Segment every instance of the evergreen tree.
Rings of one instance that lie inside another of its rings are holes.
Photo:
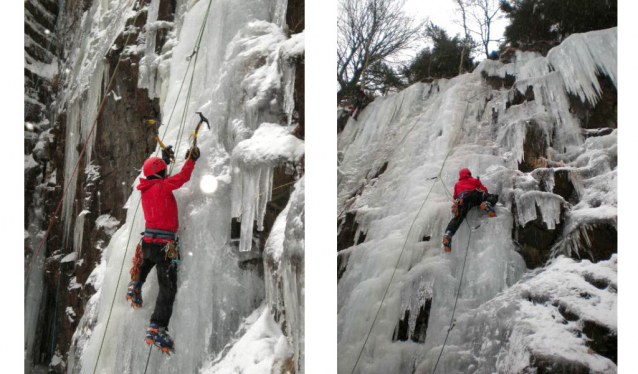
[[[427,26],[426,35],[432,42],[432,47],[427,47],[422,50],[418,54],[403,71],[409,82],[412,83],[428,78],[449,78],[458,75],[460,61],[463,49],[463,39],[458,36],[450,38],[445,30],[431,23]],[[471,71],[474,66],[472,57],[467,52],[463,54],[463,67],[465,71]],[[470,41],[470,50],[478,45],[474,42]]]
[[[546,41],[557,44],[573,33],[579,33],[608,28],[617,26],[617,0],[501,0],[501,9],[512,23],[506,28],[504,36],[507,44],[519,48],[525,48],[538,41]]]

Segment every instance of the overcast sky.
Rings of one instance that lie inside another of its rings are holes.
[[[407,0],[404,8],[407,13],[415,16],[416,20],[422,20],[428,18],[435,24],[445,29],[450,37],[459,34],[463,35],[463,27],[455,23],[456,19],[460,21],[460,15],[455,13],[455,4],[454,0]],[[508,23],[508,19],[503,19],[493,25],[492,32],[493,39],[498,39],[502,37],[505,27]],[[419,47],[417,47],[412,51],[405,54],[402,59],[415,56],[419,49],[423,47],[426,43],[420,43]],[[498,43],[491,42],[489,47],[490,51],[498,49]],[[484,53],[473,56],[479,61],[485,59]],[[480,42],[478,35],[473,35],[474,39]]]

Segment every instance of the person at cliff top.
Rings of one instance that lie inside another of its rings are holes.
[[[132,277],[128,287],[126,299],[132,301],[132,306],[138,308],[142,306],[142,286],[152,268],[156,266],[159,288],[159,292],[145,340],[146,344],[155,344],[165,353],[174,352],[174,342],[168,333],[168,325],[172,314],[175,297],[177,290],[177,272],[180,259],[178,238],[176,234],[179,226],[177,204],[172,192],[189,181],[200,152],[197,147],[193,147],[186,153],[186,161],[181,171],[173,176],[166,177],[167,167],[175,156],[171,145],[162,151],[162,158],[151,157],[143,164],[143,172],[146,179],[141,178],[137,189],[141,191],[141,199],[146,223],[144,235],[133,259]]]
[[[477,178],[473,178],[469,169],[464,168],[459,171],[459,180],[456,184],[454,190],[454,197],[455,201],[452,207],[452,212],[454,216],[448,225],[442,240],[446,253],[451,251],[452,238],[471,209],[478,206],[483,210],[487,212],[490,217],[495,217],[496,213],[493,207],[498,200],[498,195],[489,194],[487,189]]]
[[[357,120],[364,102],[367,98],[364,91],[363,90],[359,90],[357,94],[352,113],[352,117],[356,120]]]

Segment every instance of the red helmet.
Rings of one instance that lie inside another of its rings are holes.
[[[464,178],[471,177],[471,172],[468,168],[464,168],[459,171],[459,176],[460,178]]]
[[[157,173],[167,168],[167,164],[160,158],[156,157],[152,157],[145,161],[143,168],[144,177],[148,177]]]

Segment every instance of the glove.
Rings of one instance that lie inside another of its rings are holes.
[[[189,159],[189,158],[195,162],[197,161],[197,160],[200,156],[200,151],[198,147],[191,147],[187,152],[185,156],[185,159]]]
[[[163,149],[162,150],[162,157],[163,161],[168,165],[169,163],[170,165],[171,159],[174,159],[174,151],[172,145],[170,145]]]

